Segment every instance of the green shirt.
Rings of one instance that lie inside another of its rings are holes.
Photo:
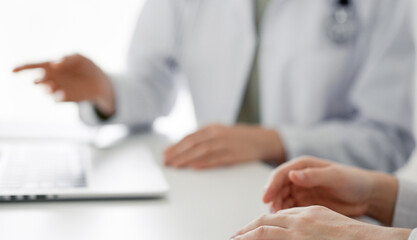
[[[270,0],[254,0],[255,23],[257,35],[257,40],[256,49],[251,72],[249,78],[246,89],[244,97],[242,101],[240,112],[238,117],[237,122],[241,123],[256,124],[260,123],[260,111],[259,88],[259,68],[258,63],[260,39],[260,27],[264,13]]]

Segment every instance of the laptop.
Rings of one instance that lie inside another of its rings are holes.
[[[163,197],[168,191],[169,187],[160,169],[145,146],[138,146],[133,149],[128,148],[120,149],[116,148],[112,149],[93,151],[89,145],[71,142],[59,141],[42,141],[27,141],[23,142],[17,141],[9,143],[0,143],[0,201],[24,201],[57,200],[101,199],[138,198],[156,198]]]

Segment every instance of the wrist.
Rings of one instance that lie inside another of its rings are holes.
[[[411,234],[412,230],[410,229],[397,228],[377,226],[376,225],[366,224],[360,223],[360,224],[353,227],[353,229],[356,229],[357,234],[355,235],[355,239],[378,240],[408,240]]]
[[[380,173],[376,172],[371,173],[373,180],[372,189],[369,201],[368,209],[365,214],[379,221],[386,226],[391,226],[392,224],[394,212],[398,189],[398,180],[394,177],[387,174]]]
[[[385,228],[384,238],[382,239],[397,240],[408,240],[410,236],[412,231],[411,229],[395,228]],[[378,238],[381,239],[383,238]]]
[[[97,80],[97,92],[96,96],[93,101],[93,102],[96,107],[103,115],[108,117],[112,116],[115,112],[115,99],[113,89],[111,82],[105,74],[103,73],[101,77]]]
[[[261,128],[260,139],[261,147],[263,150],[261,154],[260,153],[260,158],[265,161],[274,164],[281,164],[286,161],[285,149],[284,149],[282,141],[278,133],[274,130]]]

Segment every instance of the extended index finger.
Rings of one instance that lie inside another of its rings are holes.
[[[42,62],[44,63],[28,64],[17,67],[14,70],[13,68],[13,72],[19,72],[25,70],[41,68],[47,70],[50,68],[50,62]]]

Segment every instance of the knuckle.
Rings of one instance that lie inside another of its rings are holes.
[[[265,226],[261,226],[259,227],[255,230],[255,234],[256,238],[260,238],[259,239],[264,237],[265,235],[266,237],[267,232],[267,228]]]
[[[318,205],[314,205],[316,206],[311,206],[311,211],[313,212],[317,212],[322,211],[326,209],[325,207]]]
[[[201,154],[204,155],[209,155],[213,150],[211,145],[209,144],[205,144],[201,146]]]
[[[283,215],[279,217],[285,222],[292,220],[290,219],[292,218],[288,215]]]
[[[261,216],[258,218],[258,224],[261,225],[265,223],[267,218],[268,218],[268,215],[265,214]]]
[[[212,135],[219,137],[219,136],[223,136],[225,132],[225,127],[221,125],[217,124],[214,124],[209,126],[209,131],[210,131]]]
[[[331,173],[332,172],[333,172],[335,176],[342,176],[343,170],[339,167],[337,165],[333,165],[328,167]]]
[[[213,124],[208,124],[210,125],[206,125],[201,128],[201,130],[210,130],[212,128]]]
[[[307,177],[311,176],[312,172],[313,174],[313,169],[309,168],[305,169],[304,168],[303,172]]]
[[[262,226],[262,225],[264,221],[261,216],[260,218],[259,218],[254,221],[254,225],[258,226]]]
[[[300,227],[305,226],[311,224],[311,220],[312,220],[309,216],[305,215],[301,216],[296,220],[296,226],[302,226]]]
[[[188,146],[192,146],[194,143],[194,139],[192,135],[188,135],[190,136],[185,137],[182,142],[184,145]]]
[[[315,206],[311,206],[307,207],[307,211],[305,212],[304,217],[307,219],[314,219],[315,216],[317,216],[317,214],[322,213],[322,212],[327,210],[327,208],[317,205],[313,205]]]
[[[226,135],[226,128],[222,126],[221,127],[217,127],[215,130],[215,134],[220,137],[222,137]]]
[[[187,136],[183,139],[184,144],[185,143],[189,143],[188,142],[192,141],[192,137],[193,136],[189,135]]]

